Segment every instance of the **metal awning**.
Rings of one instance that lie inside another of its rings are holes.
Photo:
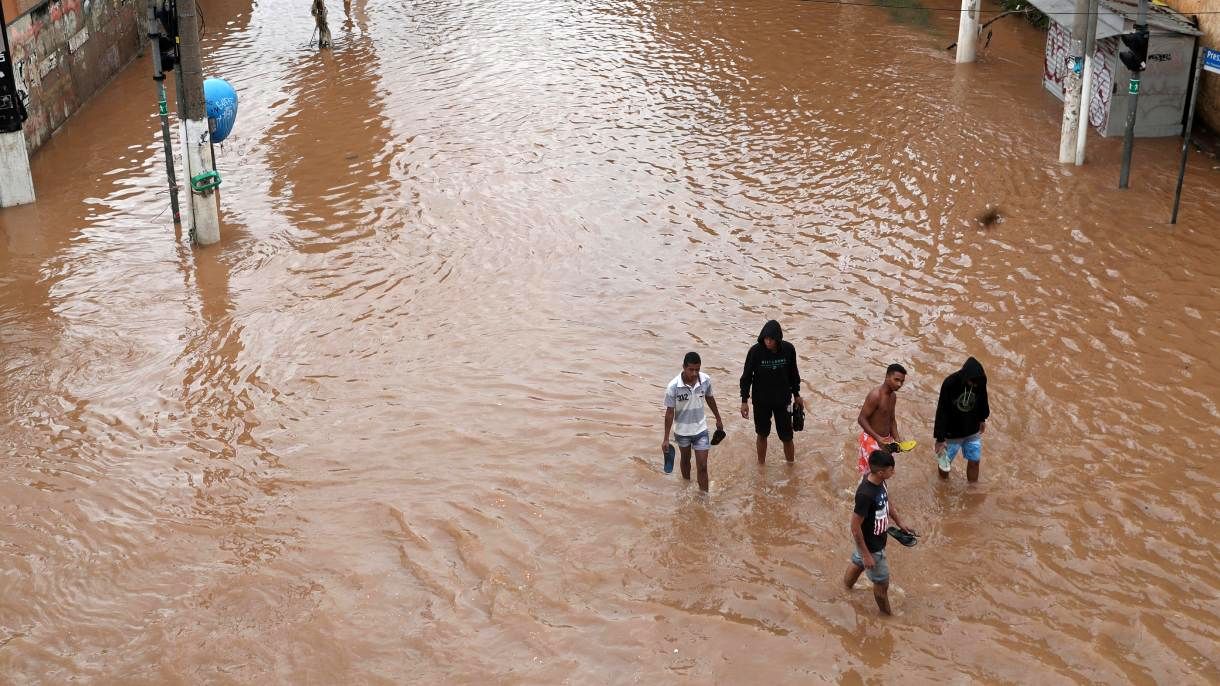
[[[1129,23],[1133,24],[1138,15],[1138,5],[1136,0],[1099,0],[1098,21],[1096,38],[1100,40],[1127,32]],[[1151,30],[1164,32],[1197,36],[1202,35],[1184,15],[1166,6],[1150,2],[1148,22]],[[1054,21],[1070,29],[1073,23],[1076,8],[1074,0],[1028,0],[1030,4]]]

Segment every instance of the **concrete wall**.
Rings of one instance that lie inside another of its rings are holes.
[[[29,116],[23,127],[31,152],[44,143],[61,124],[144,48],[146,41],[145,17],[146,5],[140,0],[2,0],[18,88]]]
[[[1202,77],[1198,115],[1214,130],[1220,131],[1220,75],[1205,72]],[[1201,45],[1220,50],[1220,14],[1198,14],[1200,29],[1203,33]],[[1220,12],[1220,0],[1169,0],[1167,4],[1188,17],[1200,12]]]

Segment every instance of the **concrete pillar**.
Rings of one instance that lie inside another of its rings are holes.
[[[220,241],[219,200],[217,192],[211,189],[195,190],[193,180],[195,176],[215,170],[210,139],[203,86],[202,60],[199,41],[199,19],[194,1],[178,3],[179,53],[183,100],[181,142],[189,201],[185,203],[187,223],[193,238],[198,245],[208,245]]]
[[[1064,105],[1059,156],[1059,163],[1074,163],[1077,138],[1083,111],[1086,129],[1088,105],[1087,99],[1082,102],[1082,76],[1085,59],[1084,45],[1086,38],[1088,24],[1089,0],[1075,0],[1069,44],[1069,62],[1063,85]]]
[[[1099,0],[1090,0],[1086,17],[1086,30],[1084,46],[1084,61],[1083,65],[1081,111],[1077,129],[1077,137],[1075,153],[1075,162],[1077,166],[1084,164],[1087,137],[1087,133],[1090,126],[1090,108],[1092,99],[1093,85],[1094,55],[1096,48],[1096,33],[1098,14]]]
[[[35,199],[35,195],[26,142],[24,134],[21,130],[9,133],[0,133],[0,208],[33,203]]]
[[[1082,82],[1081,75],[1075,71],[1076,66],[1083,63],[1082,41],[1073,36],[1070,41],[1071,46],[1068,67],[1063,83],[1063,110],[1061,124],[1061,137],[1059,153],[1059,163],[1074,163],[1077,138],[1077,129],[1081,116],[1082,95],[1081,90]]]
[[[966,63],[975,62],[978,37],[978,25],[981,11],[980,0],[962,0],[956,56],[956,63]]]
[[[190,190],[191,180],[195,175],[215,169],[210,140],[210,134],[207,119],[193,120],[187,119],[182,122],[180,137],[189,202],[184,203],[185,219],[195,242],[200,245],[210,245],[220,240],[218,195],[213,191],[201,193]]]

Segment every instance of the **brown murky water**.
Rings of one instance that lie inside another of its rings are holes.
[[[242,94],[237,134],[218,151],[224,180],[224,242],[193,251],[168,223],[148,62],[133,64],[34,158],[39,204],[0,212],[0,680],[12,683],[668,683],[1215,683],[1220,680],[1217,527],[1220,369],[1214,355],[1220,299],[1220,172],[1194,159],[1181,224],[1167,227],[1177,141],[1140,141],[1131,191],[1115,190],[1119,141],[1095,139],[1083,170],[1054,163],[1059,108],[1040,88],[1041,33],[1015,23],[1003,26],[980,64],[956,69],[943,46],[956,38],[952,14],[925,25],[897,22],[881,10],[773,0],[749,2],[513,0],[330,4],[337,48],[321,57],[306,45],[313,26],[304,2],[207,1],[209,72],[229,77]],[[795,465],[754,463],[749,423],[730,416],[728,441],[713,452],[711,498],[659,469],[660,395],[686,349],[699,349],[728,409],[747,346],[768,317],[780,318],[800,354],[810,411]],[[924,540],[892,554],[897,617],[880,620],[866,585],[843,591],[857,405],[891,360],[912,369],[899,404],[900,423],[924,445],[901,461],[891,492]],[[936,388],[971,353],[989,368],[994,407],[981,484],[937,480],[929,443]],[[999,203],[1006,221],[985,231],[973,219],[987,203]]]

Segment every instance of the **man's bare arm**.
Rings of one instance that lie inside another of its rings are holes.
[[[664,430],[661,447],[663,453],[669,444],[671,430],[675,415],[675,408],[670,407],[666,409],[664,420]]]
[[[717,428],[723,428],[723,422],[714,398],[709,396],[706,400],[708,407],[711,409],[716,420]]]

